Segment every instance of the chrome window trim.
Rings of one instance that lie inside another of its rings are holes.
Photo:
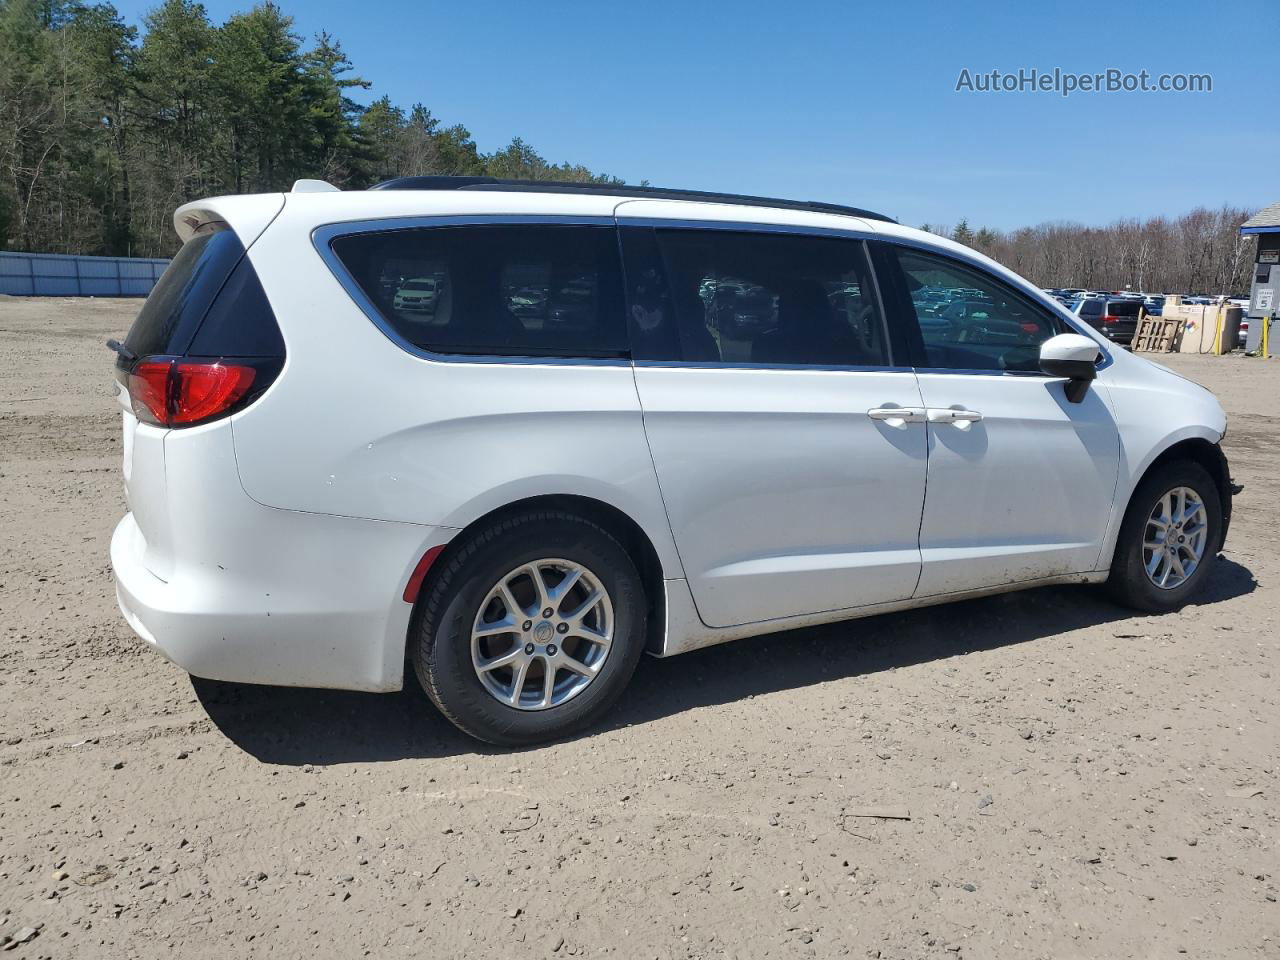
[[[495,354],[442,353],[425,349],[405,340],[370,300],[332,248],[334,239],[351,235],[416,230],[437,227],[516,225],[602,226],[616,229],[616,222],[612,216],[480,214],[400,216],[329,223],[314,228],[311,233],[312,245],[349,297],[383,335],[395,345],[410,355],[431,362],[480,365],[509,364],[555,366],[581,366],[630,367],[630,358],[534,356]]]
[[[632,364],[637,368],[660,368],[746,371],[785,372],[808,372],[806,371],[849,373],[916,373],[913,367],[887,366],[882,365],[868,366],[813,364],[786,364],[764,363],[757,364],[714,361],[655,360],[637,360]]]
[[[1057,380],[1064,379],[1060,377],[1053,377],[1040,371],[1030,371],[1004,370],[919,367],[914,369],[918,375],[955,375],[978,376],[993,376]]]

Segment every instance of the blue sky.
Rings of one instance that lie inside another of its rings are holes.
[[[1229,203],[1253,208],[1280,200],[1280,69],[1275,66],[1274,40],[1280,33],[1280,3],[1275,0],[1198,0],[957,3],[908,0],[773,3],[669,0],[633,4],[431,0],[279,0],[304,36],[325,29],[337,37],[372,88],[362,99],[385,94],[404,106],[420,100],[446,123],[463,122],[485,152],[521,135],[551,161],[572,160],[635,182],[843,202],[878,210],[911,224],[968,222],[1003,229],[1061,219],[1095,224]],[[1213,75],[1211,93],[956,93],[960,71],[1056,69],[1083,74],[1108,69]],[[251,6],[250,0],[206,0],[215,22]],[[136,23],[153,2],[116,2],[127,19]]]

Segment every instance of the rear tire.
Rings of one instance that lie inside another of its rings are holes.
[[[1139,484],[1131,500],[1120,531],[1106,589],[1117,603],[1148,612],[1164,612],[1180,609],[1208,578],[1222,544],[1222,514],[1219,490],[1209,473],[1195,461],[1177,460],[1159,466]],[[1197,538],[1203,538],[1197,560],[1196,553]],[[1161,527],[1164,518],[1171,522]]]
[[[615,702],[631,678],[644,647],[647,608],[642,581],[625,549],[607,530],[582,517],[564,511],[542,511],[496,519],[450,550],[422,601],[410,633],[410,658],[425,692],[445,716],[463,732],[488,743],[516,747],[564,737],[598,720]]]

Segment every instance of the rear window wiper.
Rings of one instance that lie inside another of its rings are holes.
[[[136,354],[128,348],[119,340],[113,338],[106,341],[106,346],[117,354],[127,363],[133,363],[138,359]]]

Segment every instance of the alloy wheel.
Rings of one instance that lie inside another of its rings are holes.
[[[1174,589],[1186,582],[1194,573],[1203,559],[1207,543],[1208,514],[1201,496],[1190,487],[1180,486],[1166,493],[1157,500],[1147,519],[1143,539],[1143,563],[1147,576],[1157,588]]]
[[[600,578],[583,565],[566,559],[550,558],[526,563],[508,572],[489,590],[478,611],[471,632],[472,661],[477,677],[488,693],[504,705],[522,710],[543,710],[560,705],[581,694],[599,674],[609,654],[615,628],[612,601]]]

